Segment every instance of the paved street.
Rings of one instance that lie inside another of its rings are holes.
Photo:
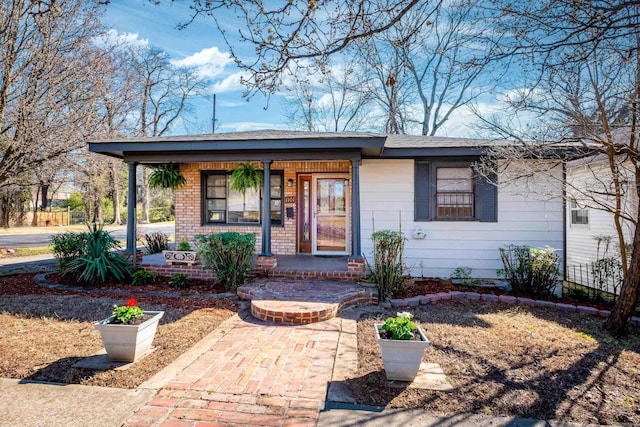
[[[51,236],[66,231],[66,228],[51,227],[49,228],[36,228],[33,232],[29,232],[27,228],[20,229],[18,232],[9,231],[13,234],[0,234],[0,247],[9,248],[41,247],[49,244]],[[175,232],[175,227],[173,223],[162,223],[160,224],[139,224],[137,228],[138,235],[155,231],[160,231],[173,236]],[[116,239],[124,243],[126,240],[126,226],[119,226],[114,228],[108,227],[108,229]],[[82,228],[74,228],[74,230],[82,230]]]

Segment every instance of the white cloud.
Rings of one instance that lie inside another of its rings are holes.
[[[225,78],[221,81],[215,83],[212,87],[212,93],[223,93],[246,89],[241,83],[241,79],[243,76],[246,80],[247,76],[246,73],[239,71],[231,74]]]
[[[229,53],[220,51],[217,46],[203,49],[200,51],[181,59],[171,61],[175,66],[182,67],[193,67],[197,70],[201,78],[208,79],[214,78],[221,74],[226,66],[232,61]]]
[[[139,47],[141,48],[145,48],[149,47],[149,40],[145,38],[140,38],[139,33],[120,33],[114,29],[109,29],[105,34],[98,38],[97,38],[96,42],[98,45],[115,46],[122,46],[122,45]]]

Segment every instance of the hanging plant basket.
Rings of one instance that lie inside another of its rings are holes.
[[[178,165],[172,164],[163,164],[155,167],[149,178],[149,186],[152,188],[162,188],[175,190],[185,185],[186,183],[186,178],[180,172]]]

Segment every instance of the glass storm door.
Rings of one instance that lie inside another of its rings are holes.
[[[313,198],[312,248],[314,254],[340,255],[347,254],[348,228],[349,223],[348,216],[348,198],[346,183],[349,175],[313,176]]]

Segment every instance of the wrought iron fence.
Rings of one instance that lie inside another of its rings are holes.
[[[567,266],[565,273],[565,282],[563,288],[563,293],[565,296],[597,302],[615,302],[616,299],[620,292],[623,280],[622,266],[620,260],[614,257],[609,257],[598,260],[594,262]]]

